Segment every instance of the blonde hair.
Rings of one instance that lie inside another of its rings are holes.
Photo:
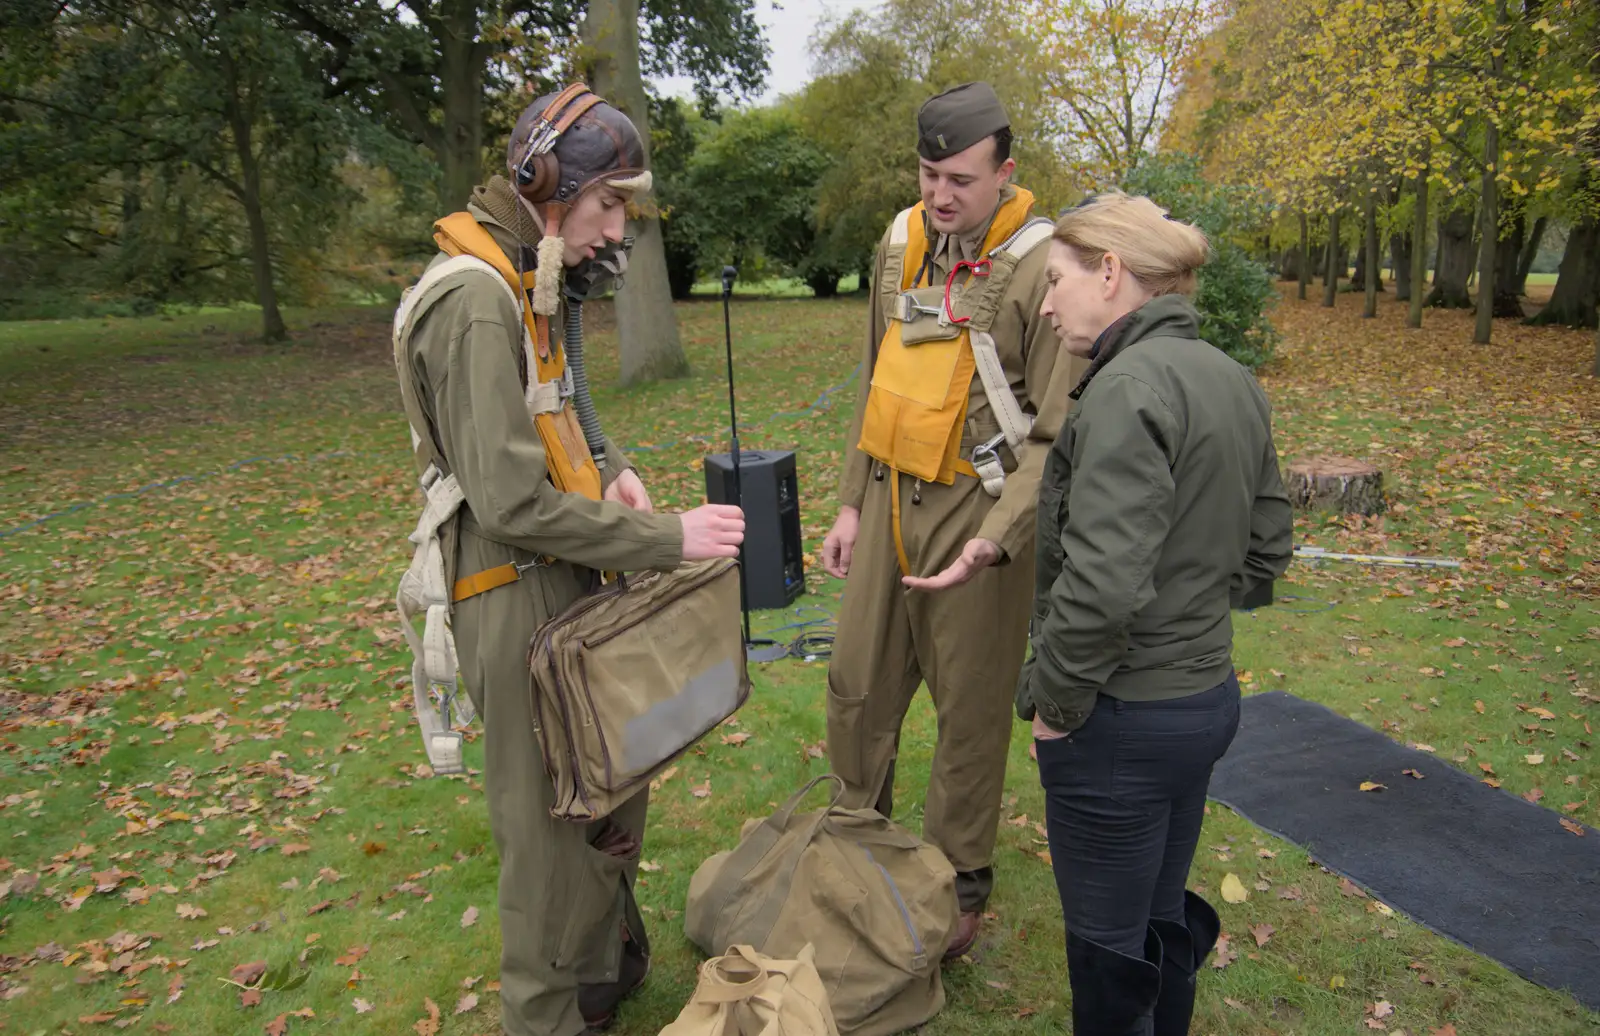
[[[1175,220],[1148,198],[1114,191],[1094,196],[1066,212],[1057,221],[1052,238],[1073,248],[1085,269],[1098,269],[1106,254],[1115,254],[1140,285],[1155,295],[1177,293],[1192,295],[1196,287],[1196,272],[1209,258],[1209,244],[1203,230]]]

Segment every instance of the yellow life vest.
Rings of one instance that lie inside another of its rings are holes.
[[[593,500],[602,499],[602,481],[569,398],[563,397],[560,391],[566,372],[565,354],[551,338],[549,319],[525,304],[521,307],[526,341],[535,347],[527,349],[530,413],[543,445],[550,479],[560,491],[580,493]],[[469,212],[452,213],[436,222],[434,238],[440,249],[452,256],[469,255],[489,263],[509,284],[519,299],[526,300],[526,291],[532,286],[534,271],[520,275],[492,236]]]
[[[1039,236],[1048,237],[1048,220],[1029,220],[1035,197],[1019,187],[1014,196],[1001,205],[986,236],[978,263],[957,265],[940,294],[936,284],[916,298],[908,294],[919,277],[929,246],[922,203],[900,213],[892,226],[880,293],[889,324],[877,350],[858,448],[890,468],[928,482],[952,484],[957,473],[976,477],[972,464],[959,455],[972,381],[977,370],[971,333],[988,331],[1019,256],[997,254],[1027,231],[1029,248]]]

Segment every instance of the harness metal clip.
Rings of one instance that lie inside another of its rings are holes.
[[[1005,434],[1002,432],[997,434],[989,440],[973,447],[970,460],[975,468],[979,465],[982,459],[991,459],[996,463],[1000,463],[1000,458],[998,452],[999,446],[1005,442]]]

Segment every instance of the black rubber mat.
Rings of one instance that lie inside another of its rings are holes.
[[[1238,736],[1213,775],[1209,796],[1270,832],[1307,849],[1324,866],[1347,877],[1411,919],[1490,958],[1539,985],[1565,991],[1590,1008],[1600,1011],[1600,832],[1586,827],[1581,838],[1560,825],[1561,815],[1484,784],[1433,755],[1404,747],[1377,731],[1282,691],[1245,697]],[[1382,792],[1361,792],[1365,780],[1386,785]],[[1421,781],[1405,775],[1406,768],[1425,774]]]

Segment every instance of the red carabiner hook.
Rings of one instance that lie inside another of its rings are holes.
[[[974,262],[961,261],[956,263],[947,280],[944,296],[944,309],[946,318],[950,323],[959,325],[970,321],[971,317],[955,317],[951,305],[951,293],[954,281],[964,268],[972,271],[973,276],[990,276],[992,269],[991,259],[985,258]]]

